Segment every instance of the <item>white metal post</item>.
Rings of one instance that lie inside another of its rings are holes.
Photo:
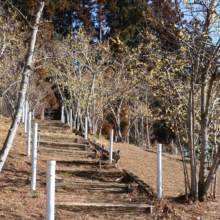
[[[27,156],[30,157],[30,150],[31,136],[31,112],[29,112],[28,117],[28,124],[27,139]]]
[[[34,123],[33,131],[32,148],[32,165],[31,182],[31,190],[35,190],[36,188],[36,176],[37,160],[37,135],[38,123]]]
[[[176,147],[175,150],[175,155],[178,155],[178,152]]]
[[[33,109],[33,121],[35,118],[35,109]]]
[[[85,139],[87,140],[88,126],[88,120],[86,116],[85,118]]]
[[[109,155],[109,159],[110,163],[112,163],[112,159],[113,145],[113,131],[115,130],[111,129],[110,132],[110,142]]]
[[[25,119],[25,104],[23,104],[22,109],[22,123],[24,123]]]
[[[61,120],[64,124],[64,106],[62,106],[61,111]]]
[[[27,101],[27,115],[29,111],[29,103]]]
[[[157,193],[158,201],[161,201],[162,197],[162,163],[161,156],[162,148],[162,144],[158,144],[157,147]]]
[[[46,220],[54,220],[55,206],[55,171],[56,161],[48,160],[47,163],[47,191],[46,213]]]
[[[72,114],[72,109],[70,109],[70,127],[72,131],[72,121],[73,123]]]
[[[25,113],[24,126],[24,133],[27,133],[27,126],[28,112],[28,103],[26,100],[25,105]]]

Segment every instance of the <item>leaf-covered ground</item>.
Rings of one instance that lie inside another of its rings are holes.
[[[37,189],[39,192],[34,195],[27,194],[30,190],[31,168],[31,159],[26,157],[26,137],[19,134],[23,132],[23,125],[20,125],[12,148],[6,162],[3,170],[0,174],[0,219],[45,219],[46,207],[46,188],[45,184],[46,178],[45,174],[46,170],[46,160],[48,156],[39,153],[37,165]],[[152,215],[135,213],[131,215],[112,215],[108,213],[86,213],[82,212],[74,213],[60,210],[56,210],[56,219],[206,219],[220,219],[220,202],[212,202],[211,199],[203,203],[187,203],[181,200],[181,196],[184,192],[184,188],[182,163],[179,157],[164,153],[162,158],[163,176],[163,203],[159,205],[152,202],[155,207]],[[156,151],[153,147],[150,151],[135,146],[123,143],[114,143],[114,150],[121,149],[120,169],[127,169],[137,175],[156,191]],[[65,137],[74,137],[67,126],[59,127],[53,130],[48,121],[44,123],[38,120],[40,133],[47,134],[52,131],[54,135],[62,136],[65,140]],[[2,147],[4,141],[11,123],[11,119],[0,117],[0,143]],[[63,199],[69,200],[79,198],[85,200],[90,198],[95,201],[103,198],[97,194],[93,194],[77,190],[75,198],[71,194]],[[62,200],[62,193],[57,193],[57,201]],[[105,139],[99,141],[104,144],[107,148],[109,144]],[[132,199],[132,195],[127,194],[125,199]],[[57,159],[57,156],[50,156],[50,159]],[[114,199],[114,196],[109,196],[109,200]],[[142,196],[141,201],[145,200]],[[218,185],[218,193],[220,188]],[[220,200],[218,195],[218,200]]]

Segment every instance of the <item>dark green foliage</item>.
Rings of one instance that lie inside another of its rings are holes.
[[[106,17],[107,17],[107,24],[111,29],[109,33],[115,37],[121,37],[119,38],[129,44],[133,44],[140,30],[141,31],[145,27],[144,20],[146,12],[148,12],[149,5],[144,1],[140,0],[136,1],[132,0],[133,1],[125,0],[107,0],[107,4],[106,6],[109,12]]]

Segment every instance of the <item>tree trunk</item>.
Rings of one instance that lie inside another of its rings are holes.
[[[138,117],[135,123],[136,124],[136,128],[137,140],[137,146],[140,147],[140,136],[138,126]]]
[[[12,118],[14,117],[14,110],[11,105],[11,103],[6,95],[3,96],[9,108]]]
[[[44,120],[45,118],[44,113],[44,109],[43,107],[41,114],[41,120]]]
[[[213,201],[215,201],[217,196],[217,185],[218,173],[216,173],[214,181],[213,197]],[[214,130],[215,128],[214,139],[215,153],[216,156],[218,151],[217,144],[217,140],[216,142],[217,138],[216,139],[217,134],[216,121],[215,122],[215,126]]]
[[[101,44],[102,40],[102,28],[101,25],[102,27],[101,22],[101,11],[102,9],[100,4],[99,7],[99,41]]]
[[[189,92],[189,113],[188,128],[189,146],[190,157],[191,173],[191,189],[190,193],[193,198],[197,199],[197,175],[195,159],[195,152],[193,140],[193,129],[194,131],[193,122],[193,112],[192,103],[193,95],[192,86],[194,85],[191,85],[191,88]]]
[[[73,128],[76,129],[76,128],[77,124],[76,126],[77,122],[78,110],[78,106],[77,106],[74,112],[74,119],[73,124]]]
[[[31,66],[32,66],[34,50],[38,28],[40,22],[41,14],[43,10],[45,3],[45,1],[40,1],[39,4],[36,14],[36,18],[31,35],[28,50],[26,57],[26,60],[24,70],[22,76],[22,80],[20,88],[19,96],[16,108],[16,110],[12,124],[7,136],[0,154],[0,172],[1,172],[8,154],[12,145],[18,126],[19,125],[22,113],[22,107],[24,103],[25,99],[26,90],[27,90],[28,81],[32,71]]]
[[[68,125],[70,125],[70,112],[68,110],[66,103],[64,105],[64,110],[66,114],[65,120],[66,120]]]
[[[120,115],[117,121],[116,119],[116,124],[117,128],[116,131],[118,139],[118,141],[122,141],[122,136],[120,124]]]
[[[185,188],[185,198],[188,199],[188,183],[189,185],[188,173],[185,161],[185,157],[184,157],[182,148],[180,139],[179,134],[179,132],[177,126],[176,120],[174,120],[175,122],[176,136],[179,144],[179,148],[180,150],[183,163],[184,176]]]
[[[213,201],[216,201],[217,195],[217,185],[218,173],[216,173],[214,181],[214,185],[213,194]]]
[[[141,126],[142,132],[141,130],[142,134],[142,148],[144,148],[144,118],[142,115],[141,120]]]
[[[102,122],[100,128],[99,135],[98,139],[100,139],[103,125],[108,115],[108,110],[106,114],[104,118],[103,116],[103,111],[102,114]]]
[[[205,183],[207,176],[206,171],[207,173],[207,162],[208,144],[208,135],[207,131],[208,123],[205,107],[206,107],[206,88],[205,73],[202,73],[201,82],[202,82],[201,93],[201,147],[200,162],[199,181],[198,187],[199,199],[200,201],[204,201],[206,192],[205,191]]]
[[[80,108],[79,120],[80,126],[80,130],[83,131],[85,130],[85,119],[83,122],[83,118],[82,115],[83,115],[81,111],[81,110]],[[88,135],[89,133],[89,125],[88,127]],[[89,121],[89,120],[88,119],[88,121]]]
[[[134,144],[138,145],[137,144],[137,132],[136,125],[137,123],[136,122],[137,118],[134,123],[135,132],[134,133]]]
[[[80,107],[78,110],[77,117],[77,121],[76,130],[79,131],[80,129]]]
[[[128,123],[128,129],[125,136],[126,139],[125,139],[128,144],[130,142],[129,138],[130,134],[130,124],[131,124],[130,120],[130,116],[129,114]]]
[[[206,180],[207,174],[206,176],[207,168],[207,162],[208,144],[207,139],[208,141],[207,129],[207,125],[206,120],[203,120],[202,118],[201,129],[201,148],[200,165],[199,182],[198,188],[199,190],[199,198],[202,202],[204,199],[204,197],[206,193],[204,187],[204,185]]]
[[[146,112],[146,136],[148,147],[149,150],[150,148],[150,140],[149,135],[150,137],[149,132],[149,127],[148,114],[148,110]],[[146,105],[148,109],[148,105],[147,91],[146,93]]]

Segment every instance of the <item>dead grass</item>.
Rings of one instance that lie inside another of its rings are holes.
[[[37,189],[42,193],[38,195],[28,195],[27,192],[30,191],[31,165],[31,160],[25,156],[26,152],[26,136],[18,135],[23,132],[23,126],[20,125],[15,139],[13,145],[2,172],[0,175],[0,190],[1,194],[0,205],[0,219],[45,219],[46,207],[46,159],[67,159],[69,160],[74,158],[42,154],[38,154],[37,174]],[[123,219],[187,219],[220,219],[220,203],[210,201],[203,203],[198,203],[188,204],[183,202],[179,196],[184,192],[184,187],[182,165],[179,157],[167,154],[163,154],[162,162],[163,166],[163,195],[164,199],[162,204],[155,206],[153,215],[135,213],[127,215],[114,215],[107,213],[88,213],[80,212],[74,213],[60,210],[56,210],[56,219],[86,219],[90,220],[95,219],[114,219],[118,220]],[[156,191],[156,153],[155,149],[148,151],[129,144],[114,143],[114,150],[121,150],[120,169],[127,169],[137,175]],[[56,201],[72,201],[76,200],[89,201],[105,200],[112,201],[117,203],[122,196],[124,201],[128,201],[133,198],[131,194],[121,194],[120,197],[110,194],[108,196],[95,193],[76,190],[75,194],[69,192],[64,196],[65,192],[56,193]],[[58,135],[62,137],[75,137],[66,125],[53,129],[54,122],[49,121],[43,122],[38,120],[40,133],[46,135]],[[0,143],[3,144],[5,138],[11,123],[11,119],[0,117]],[[70,175],[62,174],[59,178],[68,178],[67,182],[76,181],[86,181],[81,178]],[[109,144],[107,140],[100,140],[108,148]],[[142,195],[139,199],[142,201],[146,198]],[[101,180],[90,180],[98,183]],[[218,193],[220,188],[218,185]]]
[[[207,202],[201,203],[198,202],[190,204],[183,202],[179,197],[184,194],[184,183],[183,168],[180,156],[171,155],[169,154],[163,153],[162,160],[162,185],[163,197],[164,201],[162,206],[155,207],[155,211],[163,210],[165,205],[166,204],[174,210],[177,216],[182,216],[183,219],[206,219],[204,220],[213,219],[220,219],[220,202],[213,202],[209,198]],[[153,188],[156,193],[157,190],[157,161],[156,146],[149,150],[145,150],[139,147],[132,145],[124,143],[114,143],[114,150],[121,150],[120,169],[127,169],[134,173],[142,179],[146,183]],[[105,140],[100,140],[108,149],[109,142]],[[217,186],[217,192],[220,192],[220,185]],[[218,193],[217,201],[220,201],[220,196]],[[174,217],[170,218],[168,214],[167,219],[174,219]],[[218,174],[218,182],[220,182],[220,178]]]

